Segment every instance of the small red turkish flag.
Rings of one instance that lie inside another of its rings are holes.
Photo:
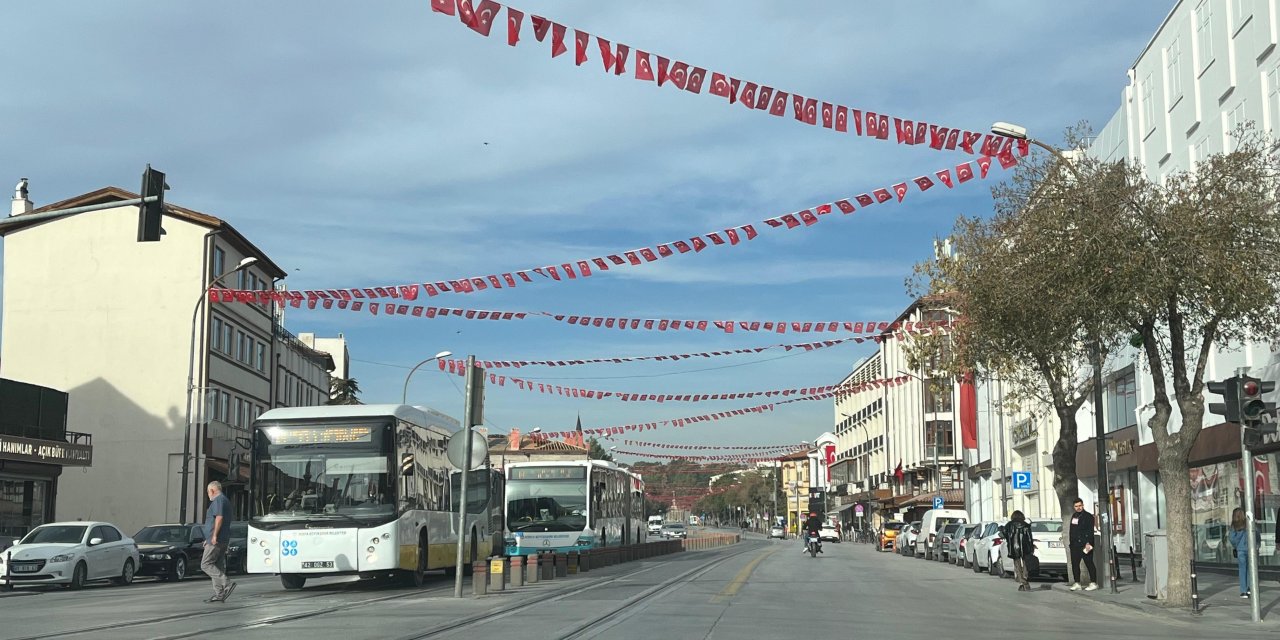
[[[723,74],[719,72],[713,72],[711,81],[708,90],[709,94],[717,96],[729,98],[733,96],[727,77]]]
[[[772,100],[773,88],[766,86],[761,86],[757,95],[757,102],[755,106],[756,110],[768,110],[772,105]]]
[[[756,83],[747,81],[744,85],[739,95],[738,99],[746,108],[756,108],[756,98],[758,87]]]
[[[892,199],[893,197],[888,190],[884,188],[881,188],[873,191],[873,195],[879,203],[883,203],[888,201]]]
[[[502,288],[501,281],[497,275],[488,275],[487,278],[493,287],[493,288],[498,289]]]
[[[689,80],[684,88],[688,91],[696,94],[700,92],[706,76],[706,70],[695,66],[689,73]]]
[[[974,175],[971,163],[968,162],[955,166],[958,183],[964,183],[974,178]]]
[[[603,258],[597,257],[591,259],[598,269],[602,271],[606,271],[609,269],[608,265]]]
[[[609,41],[597,36],[597,42],[601,55],[603,67],[606,72],[613,70],[614,66],[614,55],[611,49]]]
[[[652,262],[657,260],[658,258],[652,249],[647,247],[640,250],[640,255],[647,261]]]
[[[792,106],[794,118],[798,121],[804,121],[804,103],[805,99],[802,95],[794,94],[792,96]]]
[[[926,191],[934,185],[933,180],[926,176],[922,176],[914,179],[914,181],[922,192]]]
[[[656,56],[658,61],[657,78],[658,87],[663,85],[669,80],[668,70],[670,63],[669,59],[662,56]]]
[[[906,182],[893,185],[893,189],[898,201],[902,202],[908,190]]]
[[[963,139],[960,143],[961,148],[966,152],[971,154],[975,153],[973,145],[981,139],[982,134],[974,132],[964,131],[963,134]]]
[[[461,22],[474,30],[478,27],[478,21],[471,4],[470,0],[458,0],[457,3],[458,16]]]
[[[587,49],[590,39],[590,34],[579,30],[575,29],[575,65],[580,66],[588,59],[587,54]]]
[[[1016,165],[1017,161],[1012,152],[1006,151],[1002,151],[997,158],[1002,168],[1006,170]]]
[[[953,188],[954,184],[949,170],[944,169],[939,171],[935,174],[943,184],[949,188]]]
[[[878,132],[877,139],[886,140],[889,138],[889,116],[885,115],[878,115]]]
[[[572,265],[568,263],[561,264],[561,267],[567,276],[571,279],[576,279],[577,275],[573,269]]]
[[[638,265],[642,263],[635,251],[627,251],[623,254],[629,262],[633,265]]]
[[[928,128],[927,123],[921,122],[917,122],[914,137],[916,145],[925,144]]]
[[[778,91],[773,97],[770,110],[770,114],[776,116],[782,116],[785,114],[787,104],[786,99],[788,95],[786,92]]]
[[[551,22],[545,18],[535,15],[530,15],[531,21],[536,39],[540,42],[544,41],[545,37],[551,26]]]
[[[510,273],[503,273],[502,276],[508,287],[516,287],[516,282],[514,276]]]
[[[865,207],[870,206],[875,203],[871,195],[865,194],[860,194],[855,197],[859,204]]]
[[[734,229],[726,229],[724,232],[727,237],[728,237],[730,245],[737,245],[740,241],[738,232]]]
[[[475,11],[473,24],[469,25],[473,30],[482,35],[488,37],[499,12],[502,6],[493,0],[482,0]]]
[[[451,16],[455,15],[455,0],[431,0],[432,8],[433,12],[439,12]]]
[[[680,89],[685,89],[689,78],[689,64],[677,60],[671,67],[668,78],[674,86]]]
[[[695,252],[699,252],[707,247],[706,242],[700,237],[689,238]]]
[[[590,265],[588,261],[582,260],[577,261],[577,265],[580,272],[583,277],[587,277],[591,275]]]
[[[622,75],[625,71],[625,67],[629,52],[629,46],[622,44],[617,44],[616,51],[614,57],[614,75]]]
[[[730,88],[728,98],[730,104],[736,102],[741,84],[740,80],[736,78],[730,78]]]
[[[993,156],[999,152],[1002,141],[1002,136],[998,136],[994,134],[985,134],[982,141],[981,150],[981,154],[987,156]]]
[[[987,156],[979,156],[976,161],[980,170],[980,178],[986,178],[991,164],[991,158]]]
[[[823,204],[816,207],[815,211],[817,215],[823,215],[831,213],[832,209],[832,204]]]
[[[799,216],[806,226],[810,226],[818,222],[817,217],[809,210],[807,209],[799,212]]]
[[[551,57],[554,58],[567,52],[567,48],[564,41],[567,31],[567,26],[554,23],[552,25],[552,46]]]
[[[1021,139],[1017,141],[1017,149],[1018,155],[1024,157],[1028,155],[1029,153],[1030,142],[1025,139]]]
[[[672,243],[675,248],[681,253],[685,253],[690,252],[691,248],[687,242],[682,240],[680,241],[676,241]]]
[[[795,215],[790,213],[782,216],[780,218],[786,225],[788,229],[791,229],[800,226],[801,222],[797,219]]]
[[[658,255],[662,257],[668,257],[674,254],[669,245],[665,244],[660,244],[657,248]]]
[[[713,244],[718,245],[723,245],[725,242],[719,235],[717,232],[713,232],[706,235],[707,238],[712,241]]]
[[[654,73],[651,64],[650,55],[642,50],[637,50],[635,60],[636,64],[635,79],[639,80],[652,81],[655,79]]]
[[[752,225],[745,225],[740,228],[745,232],[747,241],[754,239],[758,234]]]
[[[866,135],[869,137],[879,137],[879,120],[877,116],[874,112],[866,112]]]
[[[914,140],[908,138],[913,135],[913,128],[911,122],[907,121],[904,127],[904,121],[896,116],[893,120],[895,133],[895,138],[898,144],[914,144]]]
[[[510,7],[508,7],[508,45],[515,46],[519,40],[519,33],[524,16],[523,12]]]
[[[959,129],[951,129],[947,134],[944,147],[948,150],[952,150],[956,149],[957,144],[960,133],[961,133]]]
[[[847,200],[839,200],[834,203],[845,215],[851,213],[855,211],[854,205]]]
[[[821,111],[822,121],[822,126],[829,129],[834,127],[834,108],[831,103],[823,102]]]
[[[816,98],[809,98],[805,100],[804,105],[803,122],[812,125],[816,125],[818,116],[818,107]]]
[[[834,127],[837,132],[848,132],[848,120],[849,116],[847,107],[841,105],[836,108],[835,115],[835,120]]]

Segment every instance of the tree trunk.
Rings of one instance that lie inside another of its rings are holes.
[[[1054,479],[1053,483],[1060,507],[1060,513],[1063,520],[1062,544],[1064,549],[1068,548],[1069,519],[1073,510],[1072,505],[1078,493],[1078,478],[1076,462],[1076,456],[1078,445],[1078,429],[1075,410],[1071,407],[1055,407],[1060,423],[1059,435],[1052,454]],[[1068,561],[1068,581],[1075,581],[1074,570]]]
[[[1191,592],[1190,565],[1194,551],[1194,544],[1191,502],[1191,488],[1188,458],[1187,453],[1172,446],[1158,454],[1160,479],[1166,501],[1166,525],[1169,565],[1168,606],[1191,606]]]

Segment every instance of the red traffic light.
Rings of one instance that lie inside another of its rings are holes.
[[[1242,390],[1245,396],[1256,396],[1259,392],[1259,386],[1257,382],[1253,380],[1248,380],[1244,382]]]

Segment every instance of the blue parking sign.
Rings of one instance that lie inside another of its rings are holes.
[[[940,496],[933,497],[933,509],[944,509],[944,498]]]
[[[1012,485],[1014,490],[1031,490],[1032,480],[1031,472],[1027,471],[1014,471],[1012,474]]]

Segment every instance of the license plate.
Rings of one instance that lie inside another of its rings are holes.
[[[1061,548],[1063,544],[1059,541],[1051,541],[1049,542],[1048,543],[1048,547],[1051,548]]]
[[[15,573],[33,573],[37,571],[37,566],[33,565],[14,565],[12,568]]]
[[[304,569],[334,568],[334,561],[312,561],[310,562],[303,562],[301,566]]]

